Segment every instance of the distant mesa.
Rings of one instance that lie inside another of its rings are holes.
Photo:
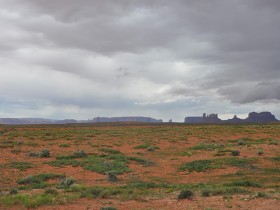
[[[244,120],[239,118],[235,115],[233,115],[235,116],[231,119],[226,120],[226,122],[233,123],[240,123],[244,122]]]
[[[95,117],[97,118],[93,118],[91,122],[95,123],[99,123],[102,122],[102,123],[109,122],[137,122],[154,123],[161,123],[164,121],[160,119],[158,119],[160,120],[149,117],[109,117]]]
[[[77,121],[73,119],[57,120],[50,119],[38,118],[0,118],[0,124],[16,124],[14,125],[21,124],[62,124],[73,123],[77,123]]]
[[[164,122],[160,119],[158,120],[153,118],[147,117],[110,117],[112,118],[106,117],[97,117],[92,119],[86,120],[80,120],[70,119],[58,120],[39,118],[0,118],[0,124],[7,124],[11,125],[11,124],[15,125],[26,124],[69,124],[82,123],[86,123],[113,122],[135,122],[154,123],[160,123]]]
[[[251,112],[246,120],[246,122],[275,122],[279,121],[275,118],[274,114],[273,116],[270,112],[260,112],[262,113]]]
[[[71,124],[78,123],[78,121],[74,119],[66,119],[62,120],[58,120],[57,123],[62,124]]]
[[[235,115],[232,119],[224,120],[219,119],[217,114],[214,114],[206,115],[204,112],[203,116],[199,117],[195,116],[196,117],[186,117],[185,119],[185,123],[229,123],[263,123],[278,122],[274,115],[273,115],[269,112],[261,112],[259,113],[255,112],[251,112],[246,119],[241,119],[239,118]]]
[[[204,113],[202,117],[186,117],[185,119],[185,123],[221,123],[222,121],[222,120],[218,118],[218,114],[214,114],[206,115],[206,113]]]

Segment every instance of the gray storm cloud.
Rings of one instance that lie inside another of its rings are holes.
[[[230,108],[224,112],[234,112],[234,106],[238,111],[242,105],[246,111],[257,105],[265,109],[264,104],[270,104],[266,107],[275,110],[280,100],[279,90],[280,78],[279,60],[280,54],[280,2],[276,0],[239,0],[233,1],[215,0],[211,1],[201,0],[177,0],[173,1],[161,0],[150,1],[122,0],[110,0],[106,1],[96,0],[12,0],[8,1],[0,0],[0,25],[1,29],[0,40],[0,98],[13,104],[28,106],[36,101],[39,106],[52,106],[53,115],[67,107],[76,107],[77,113],[82,112],[84,116],[97,112],[118,115],[119,113],[131,115],[140,114],[154,114],[160,116],[159,112],[171,111],[179,117],[179,107],[186,111],[193,110],[193,102],[207,104],[209,110],[217,111],[218,104],[226,104]],[[3,110],[7,109],[9,103],[3,102],[1,106]],[[160,110],[153,111],[157,103]],[[50,110],[45,115],[52,115]],[[30,110],[35,107],[30,105]]]

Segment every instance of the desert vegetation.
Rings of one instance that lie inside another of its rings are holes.
[[[249,209],[257,203],[263,203],[262,209],[269,209],[280,205],[280,158],[279,154],[280,124],[206,125],[164,124],[132,124],[110,123],[108,124],[50,125],[42,125],[0,126],[0,209],[12,208],[16,209],[33,208],[46,209],[50,206],[54,208],[123,209],[198,209]]]

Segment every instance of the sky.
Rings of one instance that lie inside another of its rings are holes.
[[[87,119],[99,116],[109,117],[126,116],[144,116],[167,120],[182,122],[186,116],[199,116],[203,113],[218,113],[222,119],[231,117],[235,114],[243,119],[250,111],[271,111],[279,120],[280,116],[280,1],[274,0],[148,0],[0,0],[0,117],[38,117],[56,119],[72,118],[77,119]]]

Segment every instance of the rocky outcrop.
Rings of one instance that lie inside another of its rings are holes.
[[[249,113],[248,118],[245,119],[245,122],[257,122],[255,123],[260,122],[275,122],[279,121],[275,118],[274,114],[273,116],[270,112],[262,112],[258,113],[254,112],[250,112],[252,113]]]
[[[278,122],[274,115],[273,115],[269,112],[262,112],[258,113],[254,112],[251,112],[246,119],[241,119],[239,118],[235,115],[232,119],[224,120],[219,119],[217,114],[212,114],[208,115],[204,114],[203,115],[202,117],[186,117],[185,119],[185,123],[229,123],[263,123]]]
[[[185,119],[185,123],[221,123],[222,121],[222,120],[218,118],[218,114],[214,114],[206,115],[206,113],[204,113],[202,117],[186,117]]]
[[[203,119],[204,123],[221,123],[222,121],[222,120],[218,118],[218,114],[211,114],[209,115],[208,115]]]
[[[239,118],[235,115],[233,115],[235,116],[231,119],[226,120],[226,122],[231,123],[240,123],[244,122],[244,120]]]

